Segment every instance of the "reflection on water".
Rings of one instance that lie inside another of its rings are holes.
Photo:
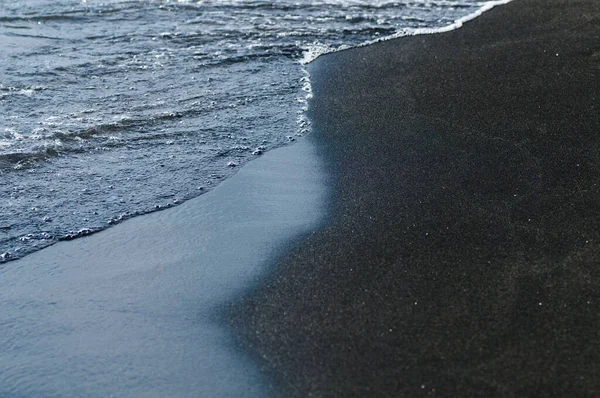
[[[269,396],[268,381],[232,341],[228,330],[213,319],[218,307],[240,294],[249,286],[260,281],[266,265],[288,241],[317,227],[327,204],[324,174],[314,148],[306,138],[296,145],[276,150],[249,164],[210,193],[171,210],[133,219],[91,237],[59,244],[0,268],[0,306],[4,309],[0,327],[0,396],[41,397],[119,396],[206,397]]]

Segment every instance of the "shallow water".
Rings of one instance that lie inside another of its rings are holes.
[[[270,149],[282,146],[311,131],[304,114],[310,89],[302,64],[325,51],[352,46],[395,33],[404,28],[432,28],[446,25],[474,11],[484,3],[469,0],[451,1],[374,1],[352,0],[307,1],[101,1],[0,0],[0,235],[0,261],[16,258],[62,239],[69,239],[96,231],[127,218],[177,204],[205,192],[233,173],[240,165]]]
[[[176,208],[136,218],[86,239],[60,243],[0,269],[0,306],[3,310],[0,322],[0,397],[216,397],[267,397],[275,394],[268,376],[248,353],[238,345],[221,313],[226,303],[260,281],[272,260],[294,240],[318,227],[325,211],[328,183],[316,148],[308,138],[293,147],[280,148],[249,164],[237,174],[201,198],[191,200]]]

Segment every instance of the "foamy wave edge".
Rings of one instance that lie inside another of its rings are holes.
[[[381,42],[408,36],[443,33],[459,29],[466,22],[473,20],[494,7],[507,4],[514,0],[493,0],[485,3],[474,12],[456,20],[451,24],[437,28],[408,28],[402,29],[391,35],[372,40],[353,46],[345,45],[335,48],[319,43],[314,44],[303,53],[303,57],[300,61],[303,70],[302,89],[306,94],[304,99],[299,99],[303,106],[297,121],[301,128],[303,133],[310,132],[311,130],[310,122],[305,113],[308,109],[308,103],[313,96],[312,91],[312,85],[309,74],[306,67],[309,63],[315,60],[322,55],[347,50],[353,48],[358,48]]]
[[[316,43],[304,51],[303,57],[299,62],[304,66],[315,60],[320,56],[325,54],[347,50],[353,48],[358,48],[385,41],[408,36],[443,33],[455,30],[463,26],[463,24],[476,18],[494,7],[507,4],[514,0],[495,0],[486,2],[474,12],[456,20],[452,24],[437,28],[407,28],[401,29],[393,34],[372,40],[353,46],[345,45],[335,48],[320,43]]]

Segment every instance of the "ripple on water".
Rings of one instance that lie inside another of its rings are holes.
[[[435,27],[468,14],[481,5],[477,1],[465,0],[448,2],[332,0],[322,2],[282,0],[275,2],[237,0],[223,1],[132,2],[124,0],[75,3],[69,0],[18,0],[4,4],[0,16],[0,68],[4,72],[0,82],[0,172],[3,182],[0,186],[0,197],[6,198],[0,209],[0,228],[0,261],[16,258],[51,243],[100,230],[129,217],[168,207],[207,191],[251,159],[310,132],[311,125],[304,115],[312,94],[309,78],[301,64],[323,53],[377,39],[405,28]]]

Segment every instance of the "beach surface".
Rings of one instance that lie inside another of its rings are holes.
[[[334,175],[331,211],[332,221],[280,260],[270,281],[235,307],[237,328],[273,371],[284,396],[594,396],[600,394],[600,9],[595,0],[519,0],[492,10],[450,33],[409,37],[322,56],[309,66],[314,94],[310,115],[327,167]]]
[[[600,67],[600,8],[595,0],[517,0],[492,10],[452,32],[403,38],[322,56],[309,65],[314,96],[309,111],[314,133],[291,146],[274,150],[249,163],[210,192],[174,208],[129,220],[92,236],[58,244],[0,267],[0,396],[30,397],[127,396],[211,397],[318,396],[355,397],[478,396],[594,396],[600,394]]]

